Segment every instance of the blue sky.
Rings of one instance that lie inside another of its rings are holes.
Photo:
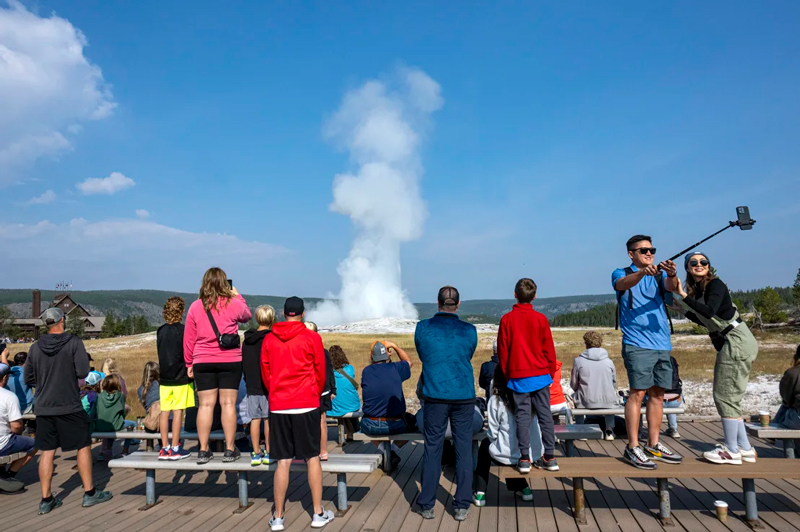
[[[0,214],[0,242],[5,258],[0,267],[4,287],[49,287],[66,279],[81,289],[147,288],[195,290],[206,267],[221,264],[244,293],[319,295],[339,292],[338,263],[348,255],[354,231],[349,218],[330,211],[333,177],[354,167],[347,154],[323,138],[323,127],[348,91],[370,79],[384,79],[400,66],[417,67],[440,84],[444,107],[433,114],[420,149],[424,173],[420,187],[429,212],[422,237],[402,246],[403,285],[413,301],[432,301],[440,285],[455,284],[465,299],[510,297],[517,277],[534,277],[541,296],[610,293],[610,271],[628,263],[623,244],[632,233],[650,233],[662,259],[725,225],[738,205],[747,204],[759,224],[749,233],[730,230],[703,247],[723,277],[734,289],[791,284],[800,265],[797,235],[800,224],[800,98],[800,5],[796,2],[573,2],[488,5],[448,1],[436,7],[415,2],[118,2],[46,0],[3,7],[4,16],[14,13],[32,25],[57,17],[86,36],[80,65],[58,53],[70,35],[37,40],[35,32],[0,30],[0,42],[38,67],[24,72],[66,71],[55,95],[30,89],[21,71],[0,64],[0,84],[14,78],[0,111],[23,110],[0,124],[0,184],[5,207]],[[136,183],[111,194],[85,194],[77,185],[89,178],[106,178],[116,171]],[[386,216],[392,216],[392,198],[386,198]]]

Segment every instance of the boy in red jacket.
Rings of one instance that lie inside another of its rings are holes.
[[[320,453],[321,427],[320,400],[326,377],[326,363],[322,340],[319,334],[308,329],[303,322],[304,312],[304,302],[301,298],[291,297],[285,301],[284,310],[285,322],[274,323],[271,334],[264,336],[261,353],[261,371],[263,384],[269,394],[270,424],[269,440],[270,446],[270,459],[279,461],[274,477],[274,512],[270,522],[271,531],[284,530],[284,510],[292,459],[305,460],[314,509],[311,526],[318,529],[334,519],[333,513],[324,509],[322,505],[322,471],[319,457]]]
[[[552,376],[556,371],[556,354],[549,323],[546,317],[533,309],[531,303],[536,297],[537,286],[534,281],[524,277],[516,283],[514,294],[517,301],[512,310],[501,318],[498,336],[498,357],[501,368],[508,381],[508,388],[512,391],[516,407],[514,415],[521,457],[518,466],[520,473],[529,473],[531,466],[529,433],[533,410],[537,416],[542,435],[544,454],[534,465],[538,468],[556,472],[559,468],[554,455],[555,447],[554,425],[550,407],[550,386],[553,382]]]

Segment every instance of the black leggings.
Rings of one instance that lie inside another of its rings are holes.
[[[490,440],[486,438],[481,442],[478,454],[477,466],[473,476],[473,491],[485,493],[487,489],[489,473],[492,465],[505,465],[497,462],[492,459],[490,453]],[[527,480],[522,478],[507,478],[506,483],[508,490],[514,492],[520,491],[529,486]]]

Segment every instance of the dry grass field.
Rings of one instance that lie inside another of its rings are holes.
[[[128,402],[132,407],[131,417],[144,414],[136,396],[136,390],[141,382],[143,365],[150,360],[157,360],[155,332],[136,336],[87,341],[86,348],[95,360],[94,364],[98,370],[107,356],[117,360],[128,387],[129,393]],[[707,337],[690,334],[689,326],[677,326],[673,341],[673,353],[680,364],[682,380],[700,384],[709,382],[713,376],[713,367],[716,353]],[[369,363],[369,348],[374,340],[389,339],[394,341],[409,353],[410,357],[417,362],[412,368],[412,378],[405,383],[406,396],[412,398],[420,370],[412,334],[379,335],[331,334],[323,333],[323,337],[326,347],[338,344],[345,350],[359,380],[361,369]],[[799,333],[770,332],[757,334],[760,344],[759,356],[753,367],[753,376],[773,377],[777,380],[787,368],[800,339]],[[563,362],[562,377],[568,380],[574,359],[584,350],[582,336],[587,329],[553,329],[558,358]],[[621,355],[621,334],[611,329],[601,329],[605,345],[618,370],[618,387],[623,388],[628,386]],[[479,344],[473,360],[476,383],[480,365],[491,358],[494,334],[480,333]],[[12,353],[28,350],[30,344],[16,344],[9,346]]]

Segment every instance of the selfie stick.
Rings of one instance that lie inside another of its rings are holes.
[[[737,207],[737,221],[730,221],[728,225],[722,229],[692,245],[668,259],[668,260],[672,261],[676,259],[726,230],[732,227],[738,226],[743,230],[750,230],[756,222],[756,220],[751,219],[749,215],[749,209],[746,205],[741,207]]]

